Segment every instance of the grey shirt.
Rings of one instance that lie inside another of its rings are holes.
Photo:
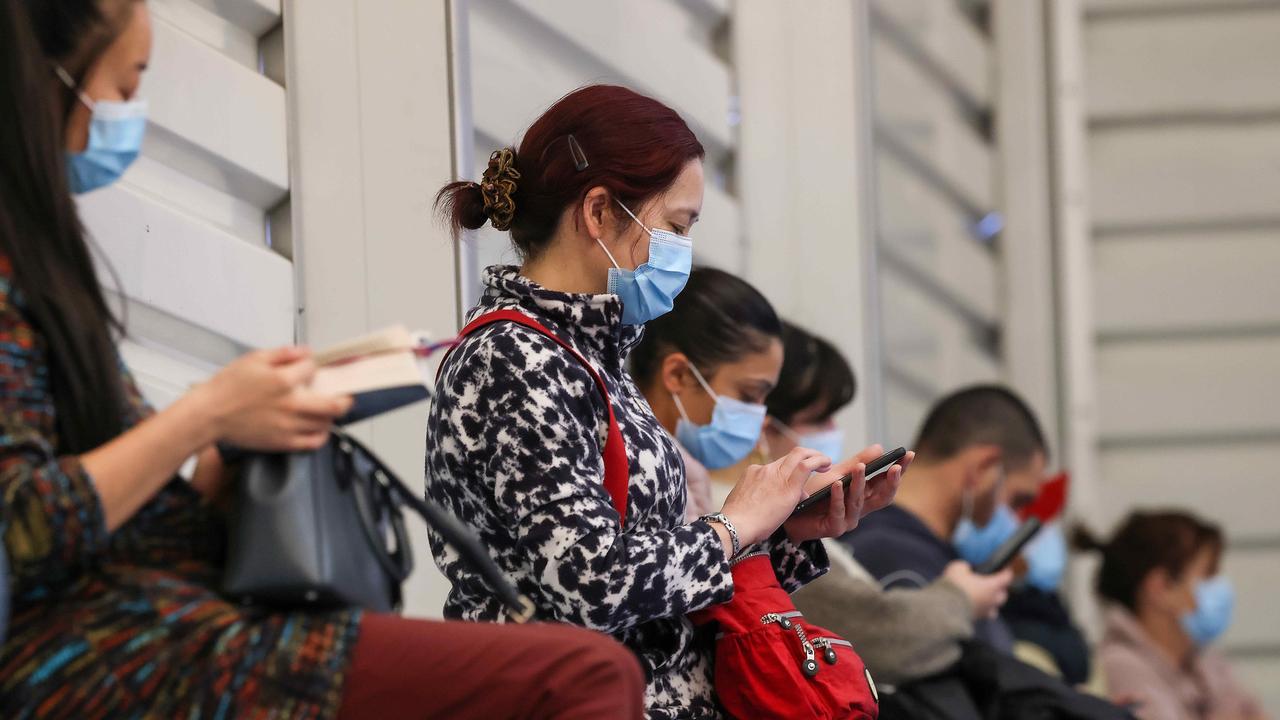
[[[948,580],[941,579],[918,589],[885,589],[861,567],[838,541],[828,541],[827,548],[832,567],[827,575],[802,588],[792,596],[795,604],[808,620],[833,631],[851,642],[878,682],[894,685],[941,672],[961,657],[960,641],[973,636],[972,609],[966,594]]]
[[[859,526],[839,540],[852,550],[858,560],[886,589],[905,588],[923,588],[940,577],[949,563],[960,558],[952,545],[936,535],[915,515],[895,504],[862,519]],[[1014,639],[1008,626],[998,618],[974,622],[974,636],[1007,654],[1012,654]]]

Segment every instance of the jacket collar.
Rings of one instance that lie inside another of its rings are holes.
[[[484,293],[479,304],[470,314],[469,319],[485,312],[500,309],[518,309],[537,320],[578,348],[584,355],[610,368],[619,369],[629,353],[642,336],[643,328],[625,325],[621,322],[622,304],[618,296],[611,294],[589,294],[567,293],[548,289],[521,275],[516,266],[491,266],[485,270],[483,277]]]

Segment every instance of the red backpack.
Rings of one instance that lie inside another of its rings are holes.
[[[779,582],[767,553],[758,553],[735,559],[731,570],[736,590],[731,601],[690,614],[695,626],[716,625],[715,684],[719,702],[733,717],[769,720],[837,719],[874,720],[878,715],[878,693],[869,671],[848,641],[804,620]],[[591,375],[608,408],[607,440],[603,452],[605,471],[604,485],[621,519],[625,523],[629,470],[625,447],[603,378],[580,353],[537,321],[515,310],[499,310],[479,316],[460,331],[458,341],[483,327],[498,322],[513,322],[545,335],[570,353]]]
[[[729,602],[693,613],[690,617],[696,625],[716,624],[717,634],[714,681],[720,703],[733,717],[786,720],[851,718],[858,720],[873,720],[878,717],[879,695],[871,675],[850,643],[829,631],[805,620],[777,579],[770,557],[765,553],[754,553],[733,561],[734,596]]]

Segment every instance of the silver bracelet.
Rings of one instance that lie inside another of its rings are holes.
[[[704,515],[698,519],[708,523],[719,523],[726,529],[731,539],[732,551],[730,557],[736,557],[739,553],[741,549],[741,542],[737,530],[731,521],[722,513],[717,512],[712,514]]]

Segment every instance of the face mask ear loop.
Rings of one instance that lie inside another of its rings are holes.
[[[803,438],[789,426],[781,421],[771,416],[769,420],[782,434],[797,445],[803,445]]]
[[[54,64],[54,69],[55,73],[66,86],[75,93],[82,104],[91,112],[94,110],[95,103],[83,90],[78,87],[74,79],[60,64]]]
[[[652,234],[652,230],[643,224],[634,213],[616,198],[614,198],[616,203],[643,229],[648,233]]]
[[[962,490],[961,507],[961,520],[967,520],[972,523],[973,509],[974,502],[973,491],[971,487],[966,487]]]
[[[615,196],[614,200],[637,224],[648,232],[652,232],[644,226],[632,212],[619,200]],[[598,236],[595,240],[606,253],[614,267],[618,269],[622,269],[612,254]]]
[[[672,397],[676,405],[678,411],[682,419],[688,422],[692,423],[688,416],[678,395],[672,392]]]
[[[603,243],[600,238],[594,238],[598,244],[606,254],[613,266],[618,269],[621,269],[620,265],[619,265],[608,249]]]
[[[713,390],[698,370],[694,364],[690,363],[689,368],[694,373],[695,378],[712,399],[718,401],[719,397]]]

